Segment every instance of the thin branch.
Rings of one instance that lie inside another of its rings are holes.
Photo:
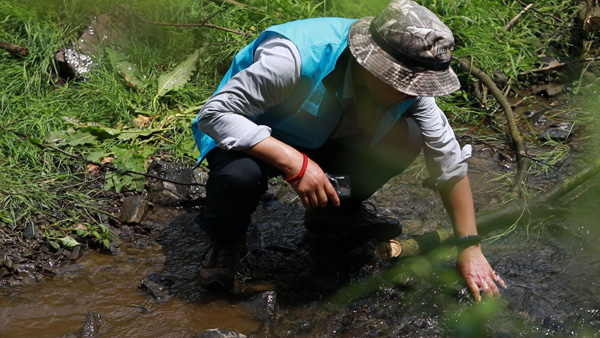
[[[143,22],[148,24],[162,26],[186,27],[204,27],[217,29],[231,33],[246,36],[254,36],[254,33],[249,33],[238,31],[224,27],[208,23],[172,23],[156,22],[148,20],[144,18],[140,15],[131,11],[128,12],[133,15]]]
[[[15,55],[24,57],[28,55],[29,51],[27,48],[16,45],[8,42],[2,41],[0,41],[0,48],[4,49],[10,52]]]
[[[239,1],[231,0],[217,0],[218,2],[223,3],[227,3],[232,5],[246,8],[256,10],[260,9],[259,8],[254,6],[238,2]]]
[[[520,18],[523,14],[527,12],[533,5],[533,3],[532,3],[528,5],[520,12],[520,13],[511,20],[510,19],[509,23],[504,26],[504,31],[508,31]]]

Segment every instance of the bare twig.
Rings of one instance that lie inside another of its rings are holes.
[[[29,51],[27,48],[18,46],[8,42],[2,41],[0,41],[0,48],[4,49],[10,52],[15,55],[24,57],[28,55]]]
[[[527,5],[523,10],[505,25],[503,30],[506,31],[507,31],[519,20],[521,16],[529,10],[533,5],[533,3]]]
[[[525,75],[533,73],[543,72],[555,69],[560,68],[566,65],[568,63],[559,63],[555,64],[544,67],[531,70],[525,71],[518,73],[519,76]]]
[[[217,0],[218,2],[231,4],[232,5],[246,8],[250,9],[254,9],[254,10],[258,9],[257,7],[239,2],[234,0]]]
[[[231,33],[246,36],[253,36],[253,33],[247,33],[220,26],[205,22],[201,23],[172,23],[156,22],[148,20],[144,18],[138,14],[131,11],[128,11],[133,15],[143,22],[149,24],[161,26],[185,27],[204,27],[217,29]]]

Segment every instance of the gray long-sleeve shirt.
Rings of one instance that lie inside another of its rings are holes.
[[[198,127],[205,133],[214,139],[218,147],[229,150],[241,150],[249,148],[271,135],[271,128],[264,125],[258,125],[250,119],[265,112],[271,107],[282,103],[293,91],[300,78],[302,65],[299,52],[291,41],[279,35],[275,35],[261,43],[254,55],[254,64],[234,75],[217,94],[210,98],[199,112]],[[465,176],[467,172],[467,160],[471,154],[471,146],[465,146],[462,150],[455,137],[454,133],[445,116],[431,97],[417,97],[415,101],[405,113],[410,115],[417,123],[423,134],[424,139],[423,150],[430,175],[435,181],[435,186],[440,186],[449,181],[453,181]],[[354,95],[351,72],[351,67],[347,68],[344,83],[342,101],[351,102]],[[352,115],[345,118],[337,132],[352,133]]]

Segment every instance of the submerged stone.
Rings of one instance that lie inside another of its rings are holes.
[[[275,320],[277,312],[278,307],[277,298],[277,293],[274,291],[266,291],[256,295],[241,303],[242,306],[248,311],[256,318],[263,322],[269,322]]]
[[[155,274],[151,274],[141,282],[143,283],[138,286],[147,293],[155,298],[159,303],[163,303],[168,301],[170,297],[169,290],[170,286],[173,285],[171,281],[159,275]]]
[[[90,338],[98,336],[102,323],[101,315],[97,313],[93,312],[88,312],[85,325],[84,326],[81,337],[84,338]]]
[[[234,331],[225,330],[216,328],[218,329],[209,329],[202,332],[194,338],[246,338],[247,336],[236,332]]]

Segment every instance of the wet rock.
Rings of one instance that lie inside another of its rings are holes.
[[[81,245],[76,245],[72,250],[70,256],[69,254],[69,259],[75,261],[82,257],[83,255],[83,249]]]
[[[73,44],[71,48],[65,48],[56,53],[55,60],[58,66],[59,73],[56,82],[63,83],[59,80],[84,80],[94,65],[94,57],[101,54],[108,43],[124,43],[123,37],[125,37],[127,28],[124,20],[113,14],[103,14],[94,18],[86,30]]]
[[[275,291],[268,291],[257,294],[240,304],[256,318],[263,322],[271,322],[275,320],[277,312],[278,307],[277,300],[277,295]]]
[[[548,97],[552,97],[560,93],[564,90],[564,86],[551,83],[549,84],[543,85],[533,89],[533,94],[538,95],[540,95]]]
[[[147,173],[156,177],[164,178],[164,180],[156,178],[148,178],[146,181],[146,187],[151,193],[151,201],[157,205],[168,206],[175,206],[198,205],[202,205],[206,195],[204,184],[206,180],[206,173],[181,165],[158,160],[153,160],[149,165]]]
[[[218,329],[209,329],[202,332],[194,338],[245,338],[248,336],[233,331]]]
[[[88,312],[85,325],[84,326],[81,337],[84,338],[90,338],[98,336],[102,323],[101,315],[97,313],[92,312]]]
[[[147,293],[155,298],[159,303],[163,303],[168,301],[170,297],[169,290],[173,283],[168,279],[156,274],[151,274],[141,282],[143,283],[138,286]]]
[[[568,140],[568,139],[572,134],[574,129],[572,123],[563,123],[559,124],[554,124],[549,128],[544,131],[539,137],[542,141],[550,140],[559,141],[563,142]]]
[[[7,269],[12,270],[13,268],[13,262],[11,258],[7,256],[6,255],[0,264],[0,266],[6,267]]]
[[[23,237],[26,239],[32,239],[36,237],[36,233],[37,233],[35,225],[31,222],[28,222],[25,229],[23,233]]]
[[[43,268],[42,270],[42,274],[45,276],[52,277],[56,276],[57,274],[53,269],[47,268]]]
[[[123,223],[134,224],[138,224],[142,222],[145,218],[151,206],[146,199],[144,195],[133,195],[125,197],[121,208],[121,212],[119,216],[119,220]]]

